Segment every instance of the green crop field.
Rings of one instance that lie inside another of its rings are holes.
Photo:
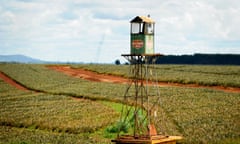
[[[125,91],[126,85],[100,82],[93,82],[71,77],[59,72],[49,69],[44,65],[20,64],[0,64],[0,70],[19,83],[33,91],[21,91],[7,84],[0,78],[0,110],[1,114],[0,121],[0,143],[109,143],[114,136],[106,132],[107,128],[117,122],[119,114],[119,104],[113,102],[120,102]],[[239,121],[240,117],[240,93],[230,93],[204,88],[164,87],[160,87],[160,102],[156,126],[158,131],[170,135],[182,135],[184,139],[183,143],[240,143],[240,125]],[[218,85],[239,87],[239,72],[240,68],[236,66],[193,66],[163,65],[157,66],[157,79],[160,81],[181,82],[197,83],[207,85]],[[128,71],[128,66],[102,65],[72,65],[72,67],[77,68],[81,67],[102,73],[121,75],[127,77]],[[151,102],[155,101],[153,96]],[[219,76],[218,81],[214,80]],[[73,99],[77,97],[81,99]]]
[[[157,69],[152,73],[156,74],[155,78],[157,81],[164,82],[169,82],[187,84],[197,84],[209,86],[216,86],[216,85],[228,87],[240,87],[240,66],[218,66],[198,65],[158,65],[154,68]],[[112,66],[106,65],[97,65],[91,64],[93,65],[72,65],[73,68],[82,68],[100,73],[104,74],[117,75],[127,77],[129,76],[129,66],[125,65],[110,65]],[[150,67],[153,67],[153,66],[150,65]]]
[[[84,141],[89,142],[88,135],[80,135],[86,133],[92,133],[107,126],[111,124],[117,120],[119,116],[118,112],[114,111],[111,107],[107,106],[101,102],[94,101],[83,99],[78,99],[67,96],[61,95],[55,95],[43,93],[29,92],[24,92],[13,87],[5,83],[0,79],[0,109],[1,113],[0,122],[0,134],[0,143],[19,143],[23,142],[30,143],[70,143],[68,142],[74,143]],[[94,142],[100,141],[92,139]]]

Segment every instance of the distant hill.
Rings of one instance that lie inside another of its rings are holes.
[[[21,55],[0,55],[0,62],[6,62],[11,63],[9,62],[18,63],[44,63],[46,62],[38,59],[35,59],[27,56]]]
[[[240,65],[240,54],[196,54],[192,55],[182,55],[178,56],[174,55],[166,55],[161,57],[157,59],[157,64],[193,64],[210,65]]]
[[[159,64],[192,64],[211,65],[240,65],[240,54],[196,54],[192,55],[169,55],[165,55],[157,59],[156,63]],[[71,63],[73,64],[74,62],[53,62],[45,61],[33,58],[23,55],[0,55],[0,62],[15,63],[31,63],[35,64],[48,63]],[[81,63],[79,62],[75,62],[77,65],[77,63]]]

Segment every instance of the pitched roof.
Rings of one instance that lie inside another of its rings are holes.
[[[130,23],[135,22],[142,22],[151,23],[155,23],[150,17],[142,16],[137,16],[129,22],[132,22]]]

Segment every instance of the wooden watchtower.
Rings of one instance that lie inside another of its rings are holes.
[[[152,89],[149,89],[150,85],[152,87],[155,83],[151,80],[152,70],[153,66],[158,58],[163,55],[159,54],[156,54],[154,50],[154,36],[155,22],[148,16],[137,16],[130,21],[131,26],[130,31],[130,54],[121,54],[130,62],[130,76],[128,85],[124,94],[123,101],[124,105],[122,109],[120,121],[121,121],[122,125],[127,124],[132,127],[132,133],[129,135],[122,135],[119,133],[116,139],[111,141],[117,144],[158,144],[162,143],[167,144],[174,144],[178,140],[183,138],[179,136],[173,136],[159,135],[155,127],[154,121],[154,117],[156,117],[157,109],[157,103],[151,101],[149,97],[154,96],[158,98],[159,100],[159,92],[157,92],[153,95]]]

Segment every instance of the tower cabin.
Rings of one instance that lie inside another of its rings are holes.
[[[136,16],[135,18],[130,21],[131,25],[131,44],[131,52],[129,52],[133,55],[141,55],[150,54],[154,54],[154,26],[155,22],[149,17],[151,16],[145,17],[147,16]]]

